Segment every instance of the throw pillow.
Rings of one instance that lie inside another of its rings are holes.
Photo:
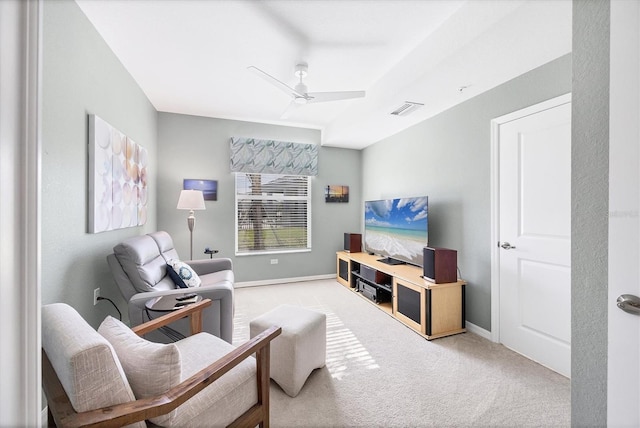
[[[138,399],[161,395],[181,382],[181,363],[180,352],[175,344],[161,344],[148,341],[140,337],[124,324],[108,315],[97,330],[113,347],[125,373],[134,394]],[[168,414],[150,419],[154,424],[161,425],[170,419],[174,414],[175,410]]]
[[[167,269],[169,269],[169,273],[177,287],[181,288],[194,287],[199,287],[201,284],[201,280],[192,268],[187,264],[178,260],[172,259],[167,262]],[[175,274],[175,278],[171,273],[172,270]]]
[[[166,267],[168,275],[169,275],[176,287],[177,288],[188,288],[188,287],[184,282],[180,276],[174,270],[172,266],[168,263],[167,263]]]

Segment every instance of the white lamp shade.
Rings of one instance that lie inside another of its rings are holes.
[[[204,199],[203,192],[199,190],[182,190],[180,194],[177,206],[177,209],[192,210],[205,210],[205,204]]]

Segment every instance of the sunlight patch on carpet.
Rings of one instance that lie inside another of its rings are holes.
[[[330,308],[321,304],[299,305],[323,313],[327,316],[327,342],[326,367],[333,378],[339,380],[360,370],[373,370],[381,368],[356,336]],[[240,305],[236,305],[234,317],[234,327],[233,344],[237,346],[247,341],[250,335],[249,328],[250,320],[256,317],[248,309]]]
[[[250,339],[249,321],[250,321],[248,313],[244,311],[240,308],[236,307],[234,316],[234,320],[233,341],[232,342],[236,347]]]
[[[360,369],[379,369],[379,366],[364,346],[350,329],[346,328],[344,324],[335,313],[325,311],[327,318],[327,345],[326,366],[332,377],[339,380]]]

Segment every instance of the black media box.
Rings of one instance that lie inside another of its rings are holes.
[[[358,280],[358,290],[362,292],[364,296],[373,301],[377,303],[381,303],[390,301],[389,293],[369,284],[362,280]]]

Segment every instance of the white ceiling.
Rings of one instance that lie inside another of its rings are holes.
[[[442,0],[118,0],[75,0],[158,111],[321,129],[323,145],[361,149],[571,51],[571,0]],[[292,98],[246,68],[253,65],[293,87],[296,83],[295,64],[308,62],[309,72],[305,80],[310,92],[354,90],[366,90],[366,98],[310,104],[298,108],[285,119],[281,118]],[[406,116],[393,116],[389,113],[407,101],[422,103],[423,107]]]

